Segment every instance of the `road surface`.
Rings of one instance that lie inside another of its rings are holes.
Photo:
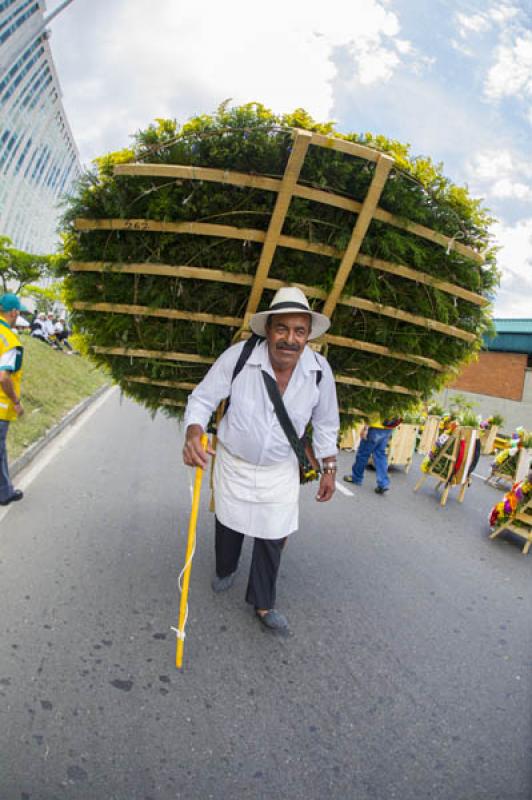
[[[290,619],[292,635],[284,640],[263,630],[243,600],[251,547],[247,546],[236,585],[225,595],[215,596],[208,585],[213,571],[212,523],[204,490],[192,573],[184,671],[175,671],[175,637],[170,628],[177,623],[177,575],[184,557],[192,474],[180,461],[182,434],[175,422],[151,415],[114,391],[57,440],[17,482],[27,491],[24,500],[2,511],[0,518],[0,578],[4,597],[0,628],[0,800],[172,800],[285,799],[290,800],[527,800],[531,797],[530,582],[532,556],[524,557],[514,542],[487,539],[486,516],[500,494],[476,480],[461,506],[452,491],[446,509],[440,508],[430,482],[414,496],[418,470],[392,472],[392,491],[383,498],[374,494],[374,474],[368,472],[364,486],[337,493],[331,504],[316,504],[311,486],[303,488],[301,531],[291,538],[281,566],[277,603]],[[341,474],[350,470],[351,454],[340,455]]]

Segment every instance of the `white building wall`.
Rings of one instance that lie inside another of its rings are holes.
[[[59,202],[71,189],[81,171],[78,153],[62,104],[59,83],[48,41],[48,33],[43,28],[45,3],[41,0],[0,0],[0,235],[8,235],[16,247],[30,252],[41,253],[55,252],[58,241],[56,230],[60,213]]]

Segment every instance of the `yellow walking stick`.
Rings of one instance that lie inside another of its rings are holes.
[[[188,592],[192,560],[195,550],[197,521],[202,481],[204,469],[197,467],[196,469],[191,512],[189,521],[187,546],[185,564],[182,574],[183,578],[179,614],[179,624],[177,629],[174,628],[177,637],[176,656],[176,668],[181,670],[183,659],[183,652],[185,633],[185,627],[188,614]],[[201,440],[202,447],[206,451],[208,440],[208,435],[204,434]]]

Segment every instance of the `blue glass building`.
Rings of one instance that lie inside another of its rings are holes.
[[[50,253],[57,249],[58,203],[63,195],[68,193],[81,171],[78,152],[62,105],[60,88],[49,45],[47,23],[56,13],[45,19],[45,0],[0,0],[0,235],[9,235],[15,247],[34,253]]]

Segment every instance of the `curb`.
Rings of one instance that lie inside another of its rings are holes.
[[[99,389],[92,395],[82,401],[70,411],[55,425],[51,428],[38,440],[24,451],[22,455],[9,465],[9,472],[11,477],[14,477],[33,461],[35,457],[69,425],[75,420],[91,405],[105,393],[113,388],[113,386],[105,385]]]

